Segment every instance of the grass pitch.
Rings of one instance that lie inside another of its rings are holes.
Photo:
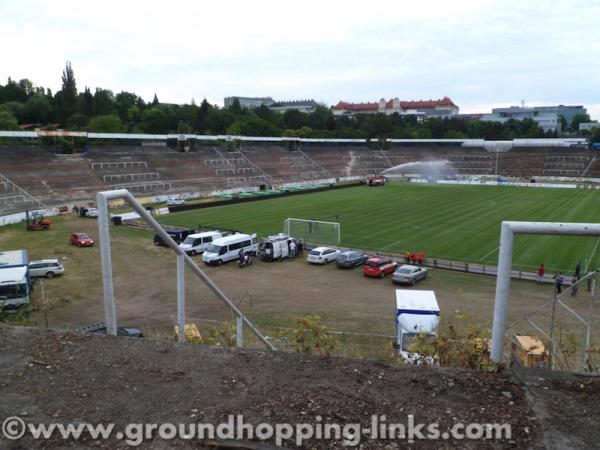
[[[199,224],[227,228],[233,228],[265,235],[282,232],[285,219],[289,217],[327,221],[335,221],[339,217],[342,245],[384,252],[401,253],[407,250],[425,250],[427,257],[497,265],[500,225],[503,220],[600,223],[600,192],[591,190],[500,187],[484,186],[453,186],[401,184],[390,183],[383,187],[358,187],[182,212],[160,218],[166,224],[195,227]],[[579,259],[584,267],[600,268],[600,238],[560,236],[518,236],[515,241],[513,267],[534,271],[541,262],[551,271],[561,270],[570,275]]]

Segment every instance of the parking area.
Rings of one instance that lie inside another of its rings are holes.
[[[205,267],[199,255],[194,258],[230,298],[261,327],[289,326],[297,315],[320,314],[330,330],[391,334],[394,328],[394,290],[400,286],[393,285],[390,274],[383,279],[363,277],[361,266],[353,269],[339,269],[332,263],[322,266],[305,263],[305,254],[292,259],[268,263],[256,259],[252,266],[240,269],[234,261],[219,267]],[[7,228],[0,236],[2,248],[29,248],[31,259],[58,258],[64,263],[65,275],[45,281],[48,323],[51,327],[72,329],[104,320],[99,254],[99,247],[79,248],[68,244],[69,234],[75,232],[86,232],[93,238],[98,237],[96,220],[70,217],[55,221],[51,231],[28,233],[18,228]],[[123,226],[111,228],[113,264],[119,323],[144,329],[147,335],[167,336],[172,334],[176,311],[175,257],[171,251],[163,247],[154,247],[150,231]],[[408,289],[435,290],[443,315],[460,310],[485,323],[491,321],[495,284],[493,277],[431,269],[427,279]],[[187,314],[190,320],[231,320],[231,314],[188,269],[187,274]],[[531,282],[513,281],[509,317],[515,319],[546,301],[551,296],[552,286],[538,286]],[[42,325],[42,312],[38,309],[30,316]],[[39,304],[40,288],[34,289],[34,302]]]

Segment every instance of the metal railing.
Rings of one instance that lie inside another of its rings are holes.
[[[207,275],[178,245],[152,216],[133,196],[130,192],[124,189],[100,192],[97,195],[97,203],[99,212],[98,221],[104,295],[105,319],[107,327],[107,335],[117,335],[117,321],[112,269],[109,210],[108,205],[109,200],[120,199],[125,200],[155,232],[177,255],[177,312],[179,335],[179,342],[185,342],[185,280],[184,271],[186,264],[192,271],[232,312],[236,318],[236,343],[238,347],[243,347],[243,326],[246,325],[257,338],[270,350],[276,349]]]

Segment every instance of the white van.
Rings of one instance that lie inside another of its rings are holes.
[[[211,243],[215,240],[223,237],[221,232],[215,231],[205,232],[192,234],[188,235],[183,242],[179,244],[179,247],[183,249],[187,254],[192,256],[205,251]]]
[[[282,233],[276,234],[278,235],[269,236],[267,240],[262,243],[260,252],[263,260],[270,262],[276,260],[280,260],[291,256],[289,248],[291,243],[294,239],[287,235]]]
[[[239,257],[241,250],[245,253],[252,253],[256,254],[258,250],[257,235],[255,234],[250,235],[246,234],[238,233],[217,239],[212,242],[203,254],[202,259],[207,264],[215,264],[219,265],[225,262],[236,259]]]

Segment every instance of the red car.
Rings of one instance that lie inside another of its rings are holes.
[[[70,243],[77,246],[84,247],[93,246],[94,242],[87,234],[83,233],[73,233],[70,237]]]
[[[382,256],[375,256],[377,257],[372,257],[367,260],[363,268],[363,275],[368,276],[384,278],[386,274],[394,272],[397,265],[391,258]]]

